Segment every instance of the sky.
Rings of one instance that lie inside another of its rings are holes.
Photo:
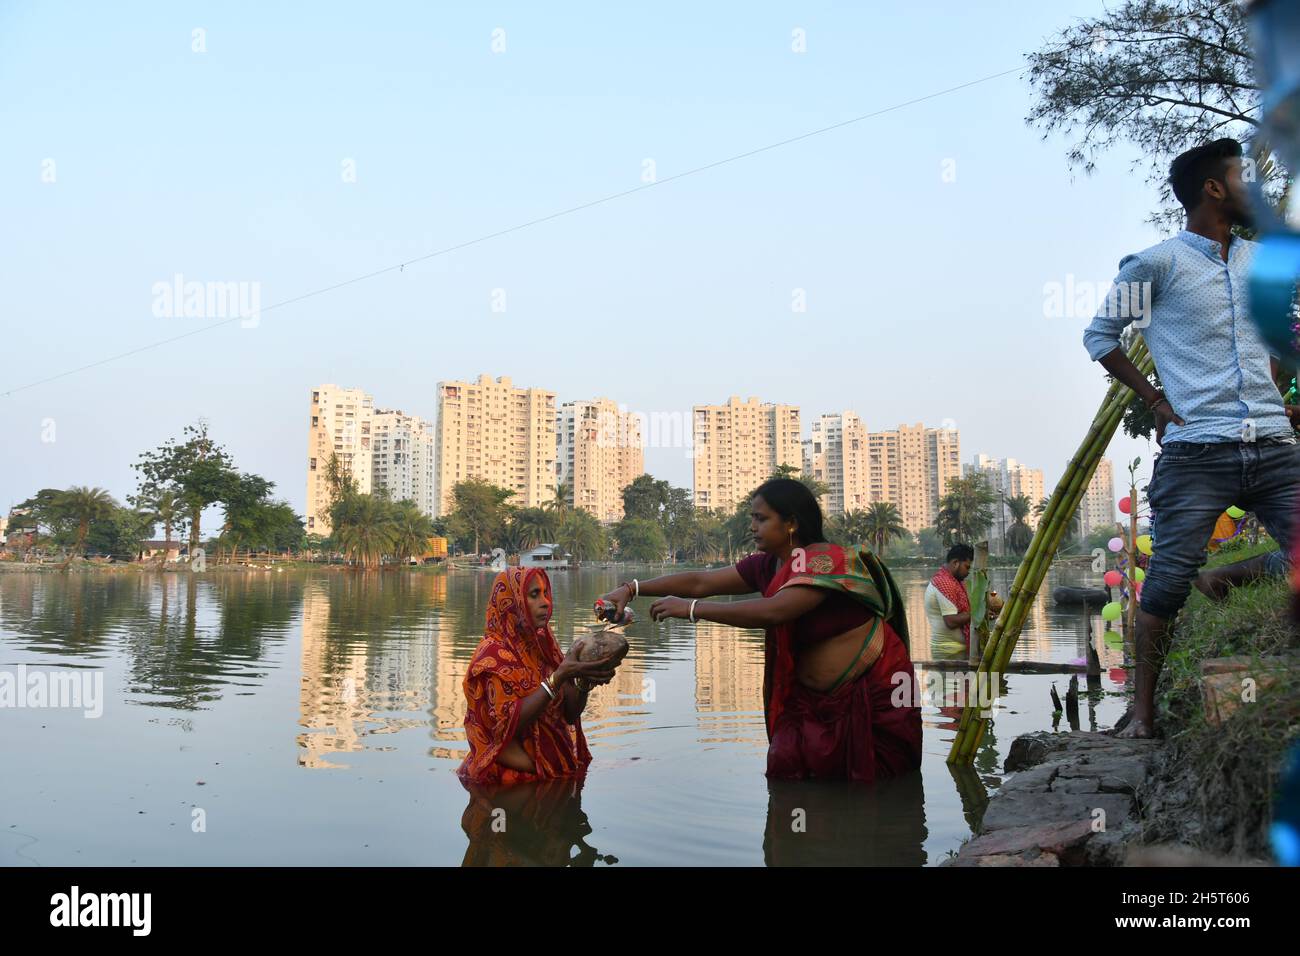
[[[304,510],[310,390],[323,382],[367,389],[378,406],[434,418],[437,381],[505,375],[568,400],[606,396],[648,415],[673,415],[735,395],[800,406],[806,435],[816,416],[852,409],[875,431],[918,422],[959,428],[963,462],[981,453],[1042,467],[1050,492],[1089,426],[1107,385],[1080,342],[1087,315],[1048,315],[1046,286],[1109,282],[1121,257],[1165,238],[1145,222],[1158,201],[1124,147],[1108,153],[1091,176],[1068,168],[1065,140],[1025,125],[1032,100],[1023,58],[1061,28],[1103,11],[1099,1],[654,4],[438,4],[40,3],[0,2],[0,288],[5,292],[0,389],[0,511],[46,487],[101,486],[121,499],[135,490],[135,459],[201,417],[242,468],[274,480],[277,494]],[[257,320],[188,316],[161,296],[179,275],[184,282],[235,283],[261,301]],[[647,448],[646,470],[679,486],[692,485],[687,448]],[[1109,448],[1117,481],[1128,482],[1124,463],[1140,454],[1147,476],[1154,448],[1119,434]],[[752,151],[862,116],[868,118],[756,153]]]

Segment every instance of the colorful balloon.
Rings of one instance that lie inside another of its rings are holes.
[[[1137,548],[1141,553],[1150,556],[1153,552],[1153,543],[1150,535],[1139,535],[1136,540]]]
[[[1115,601],[1104,604],[1101,610],[1101,615],[1104,621],[1116,621],[1121,617],[1122,611],[1120,603]]]
[[[1117,536],[1111,538],[1108,542],[1108,549],[1112,552],[1118,552],[1122,550],[1123,546],[1123,540]]]
[[[1226,511],[1227,515],[1234,520],[1242,518],[1245,514],[1244,510],[1236,506],[1231,506]]]
[[[1118,508],[1122,514],[1130,514],[1131,510],[1131,500],[1130,496],[1125,496],[1118,501]]]
[[[1135,569],[1135,579],[1138,584],[1140,584],[1145,580],[1146,574],[1142,568],[1139,567]]]
[[[1118,587],[1124,578],[1118,570],[1108,570],[1104,576],[1104,583],[1109,587]]]

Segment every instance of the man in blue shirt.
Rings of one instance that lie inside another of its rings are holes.
[[[1242,181],[1242,148],[1236,140],[1222,139],[1181,153],[1171,164],[1170,183],[1187,216],[1185,229],[1175,237],[1122,260],[1113,291],[1083,336],[1089,355],[1151,408],[1161,449],[1147,493],[1158,530],[1136,617],[1134,708],[1121,736],[1152,737],[1156,681],[1168,650],[1167,623],[1182,606],[1193,582],[1210,597],[1221,597],[1226,588],[1264,574],[1285,572],[1295,505],[1300,488],[1300,452],[1290,419],[1295,409],[1285,406],[1275,383],[1277,365],[1252,322],[1245,294],[1255,243],[1231,235],[1232,226],[1251,226],[1250,201]],[[1233,504],[1253,511],[1282,550],[1198,575],[1215,522]],[[1141,330],[1164,389],[1154,388],[1119,348],[1121,331],[1132,321]]]

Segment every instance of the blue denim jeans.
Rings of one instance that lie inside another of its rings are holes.
[[[1287,573],[1295,508],[1300,489],[1300,446],[1293,437],[1245,442],[1196,443],[1167,441],[1156,461],[1147,495],[1154,516],[1155,541],[1140,600],[1142,611],[1169,620],[1184,604],[1193,580],[1206,559],[1207,546],[1219,515],[1233,504],[1253,513],[1281,548],[1267,559],[1268,573]]]

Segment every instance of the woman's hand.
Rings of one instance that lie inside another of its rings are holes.
[[[613,620],[621,622],[625,606],[631,602],[633,595],[632,588],[625,584],[621,584],[611,591],[601,596],[598,600],[613,604],[616,610]]]
[[[688,618],[690,613],[690,606],[691,602],[686,599],[672,596],[658,598],[651,606],[650,611],[651,618],[657,622],[671,617],[682,618]]]
[[[553,684],[558,687],[571,680],[582,679],[593,685],[601,685],[609,683],[613,678],[616,668],[610,657],[589,661],[580,661],[578,656],[586,640],[580,638],[573,643],[563,661],[557,668],[552,677]]]

